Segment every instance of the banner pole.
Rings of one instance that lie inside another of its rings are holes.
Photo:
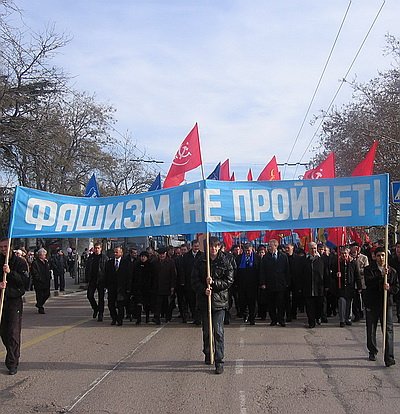
[[[3,311],[4,302],[5,294],[5,290],[7,289],[1,289],[0,308],[0,320],[1,322]],[[8,265],[9,261],[11,246],[11,238],[8,239],[8,245],[5,260],[5,265]],[[2,281],[5,282],[7,281],[7,273],[3,271],[3,276]]]
[[[382,324],[383,344],[382,348],[383,350],[382,352],[384,360],[385,358],[386,341],[387,321],[387,290],[383,288],[383,303]],[[384,287],[387,283],[387,278],[388,260],[389,240],[388,233],[389,235],[389,230],[388,223],[385,228],[385,260],[384,283]]]
[[[213,336],[212,313],[212,299],[210,294],[207,298],[208,298],[208,313],[209,335],[210,357],[211,366],[212,365],[214,364],[214,341]],[[206,237],[206,253],[207,273],[207,277],[211,277],[210,260],[210,254],[209,237],[209,233],[207,230]],[[210,288],[210,284],[207,284],[207,288]]]

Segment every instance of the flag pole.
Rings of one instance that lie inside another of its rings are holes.
[[[3,312],[3,308],[5,295],[5,289],[1,289],[0,308],[0,320],[1,322]],[[11,246],[11,238],[8,239],[8,245],[5,260],[5,265],[8,265],[9,261]],[[7,273],[3,271],[3,276],[2,281],[5,282],[7,281]]]
[[[382,354],[384,359],[385,357],[386,342],[387,320],[387,290],[383,288],[383,305],[382,322],[383,344],[383,349]],[[384,287],[387,283],[387,279],[388,259],[388,249],[389,241],[388,232],[389,234],[388,228],[389,230],[388,223],[385,228],[385,262],[384,283]]]
[[[208,297],[207,295],[208,301],[208,313],[209,335],[210,358],[211,365],[215,364],[214,363],[214,340],[213,336],[212,313],[212,298],[210,294]],[[210,248],[209,237],[209,233],[207,230],[206,237],[206,253],[207,273],[207,277],[211,277],[210,260]],[[207,288],[210,289],[210,284],[207,284]]]

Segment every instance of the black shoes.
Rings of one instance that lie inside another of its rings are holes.
[[[120,321],[117,321],[117,326],[122,326],[123,323],[122,320],[118,320]]]
[[[207,365],[211,365],[211,361],[210,356],[206,355],[205,358],[205,364]]]
[[[286,323],[282,321],[278,323],[280,324],[279,325],[282,327],[286,327]]]
[[[45,311],[43,307],[39,307],[38,312],[40,314],[45,314]]]
[[[98,312],[98,310],[94,310],[93,313],[93,319],[97,318]]]
[[[112,320],[111,325],[116,325],[116,320]]]
[[[17,368],[10,368],[9,371],[9,375],[15,375],[17,372]]]
[[[345,327],[345,323],[344,322],[340,322],[340,327],[342,327],[340,328]]]
[[[256,325],[255,320],[250,320],[250,325],[255,325],[255,323]]]
[[[376,354],[372,353],[370,353],[368,358],[370,362],[371,361],[376,361]]]
[[[102,322],[103,320],[103,314],[102,313],[98,313],[97,320],[98,322]]]
[[[222,374],[224,370],[224,368],[222,363],[217,363],[215,369],[215,374]]]
[[[396,364],[394,363],[396,363],[394,359],[390,359],[386,361],[385,360],[385,365],[386,367],[390,367],[391,366]]]
[[[344,323],[348,326],[351,326],[352,324],[352,322],[348,320],[349,321],[347,321]]]
[[[270,324],[270,326],[276,326],[277,324],[277,322],[276,321],[272,321]]]

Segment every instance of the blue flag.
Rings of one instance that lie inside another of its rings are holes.
[[[207,179],[214,180],[219,180],[220,178],[220,170],[221,164],[220,161],[213,171],[207,178]]]
[[[159,190],[162,188],[161,185],[161,178],[160,173],[159,173],[149,188],[148,191],[152,191]]]
[[[95,174],[93,174],[90,179],[86,187],[85,191],[84,196],[87,197],[93,198],[100,197],[100,191],[99,191],[95,176]]]

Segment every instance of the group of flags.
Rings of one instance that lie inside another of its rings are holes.
[[[186,173],[202,165],[202,159],[198,127],[197,122],[178,148],[162,187],[160,172],[147,191],[152,191],[177,186],[184,182]],[[332,151],[318,166],[305,172],[303,179],[335,178],[335,155]],[[357,165],[351,176],[363,176],[372,175],[378,141],[374,141],[370,149],[363,160]],[[335,246],[344,245],[346,236],[346,228],[332,228],[330,229],[317,229],[317,236],[319,240],[325,239]],[[229,158],[222,163],[220,161],[207,178],[208,180],[235,181],[235,173],[230,174]],[[281,180],[281,174],[278,168],[278,163],[274,155],[258,176],[257,181],[272,181]],[[85,192],[85,196],[92,197],[101,196],[93,173]],[[304,246],[313,238],[311,229],[294,229],[293,232],[297,234]],[[272,238],[282,238],[291,234],[291,230],[278,231],[264,231],[264,240],[268,241]],[[238,237],[238,233],[224,233],[223,238],[228,249],[234,238]],[[252,241],[261,238],[261,230],[246,232],[247,240]],[[247,181],[253,181],[253,175],[250,167],[247,176]],[[357,232],[353,229],[352,239],[360,238]],[[201,173],[204,179],[203,168]]]

